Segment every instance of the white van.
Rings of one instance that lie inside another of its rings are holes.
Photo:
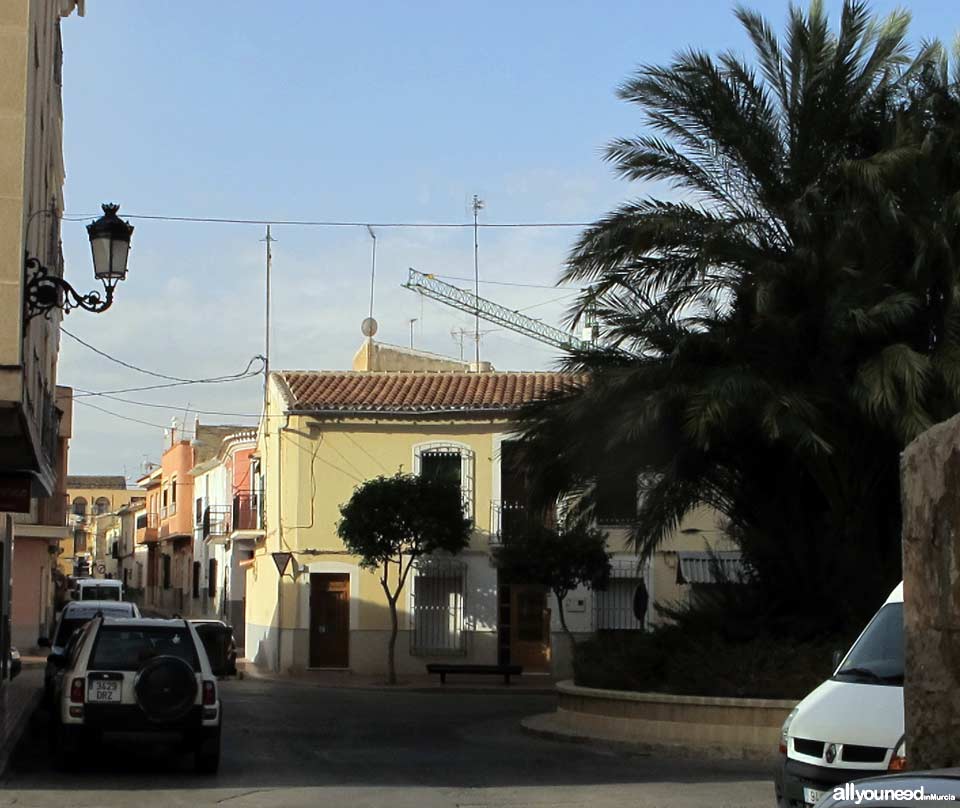
[[[858,638],[830,678],[805,697],[789,715],[782,728],[780,747],[781,759],[775,783],[778,808],[805,808],[813,805],[839,785],[852,780],[905,769],[903,685],[904,677],[903,610],[903,583],[895,589]]]
[[[101,601],[123,601],[123,586],[121,580],[109,579],[97,579],[89,578],[78,580],[74,599],[84,601],[94,600]]]

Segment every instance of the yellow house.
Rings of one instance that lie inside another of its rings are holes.
[[[116,565],[111,556],[106,534],[120,524],[117,515],[121,509],[131,504],[134,498],[143,496],[144,492],[138,488],[128,488],[125,477],[121,475],[69,475],[67,479],[67,491],[68,505],[73,535],[60,559],[61,567],[66,574],[78,576],[104,577],[115,571]]]
[[[264,493],[264,536],[247,565],[245,655],[268,670],[344,669],[363,674],[384,673],[390,625],[388,606],[377,576],[360,568],[358,558],[347,553],[336,532],[340,509],[360,483],[377,476],[442,470],[459,476],[465,510],[475,523],[469,547],[456,558],[428,559],[417,566],[400,599],[400,635],[397,645],[397,671],[422,674],[426,662],[453,659],[464,662],[522,664],[526,673],[567,674],[570,663],[552,595],[526,582],[503,580],[492,563],[491,549],[498,543],[502,522],[523,498],[522,481],[510,472],[514,415],[523,404],[569,388],[579,380],[558,372],[512,372],[423,369],[424,354],[415,354],[416,370],[366,371],[361,353],[353,371],[281,371],[270,374],[266,415],[259,436],[254,472]],[[700,564],[683,553],[701,551],[717,526],[709,511],[693,513],[652,565],[639,570],[636,557],[623,545],[627,529],[609,524],[615,582],[606,593],[572,592],[564,607],[572,631],[583,636],[598,629],[641,630],[654,614],[638,619],[633,606],[640,586],[655,600],[682,598],[685,566],[688,578]],[[397,367],[400,349],[392,349],[391,365]]]
[[[34,643],[38,616],[49,609],[51,553],[62,523],[62,480],[58,479],[65,404],[57,401],[56,370],[59,347],[59,311],[47,316],[28,317],[28,263],[40,262],[55,277],[64,274],[60,242],[60,221],[63,210],[64,164],[62,146],[62,48],[60,22],[75,10],[83,15],[83,0],[3,0],[0,4],[0,572],[0,690],[5,679],[11,625],[25,649]]]

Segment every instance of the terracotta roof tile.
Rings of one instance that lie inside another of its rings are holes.
[[[71,489],[112,489],[125,490],[127,486],[125,477],[121,475],[68,475],[66,488]]]
[[[291,410],[398,413],[403,412],[505,411],[516,409],[527,403],[572,390],[584,382],[585,377],[575,374],[556,372],[467,372],[463,371],[419,372],[390,371],[384,372],[344,371],[336,372],[281,371],[279,375],[289,391]]]

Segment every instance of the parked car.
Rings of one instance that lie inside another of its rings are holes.
[[[815,804],[846,782],[905,770],[907,761],[904,739],[903,683],[904,679],[903,608],[903,583],[895,589],[842,659],[837,661],[834,674],[803,699],[789,715],[782,728],[780,747],[781,758],[775,782],[778,808],[804,808]]]
[[[70,657],[62,657],[63,675],[56,701],[55,755],[58,766],[68,768],[79,758],[80,750],[95,742],[101,733],[180,733],[194,753],[197,771],[214,774],[220,763],[221,711],[216,680],[202,643],[192,624],[182,619],[96,617],[91,620],[81,632]]]
[[[928,798],[932,796],[952,797],[960,801],[960,768],[904,773],[856,781],[838,786],[836,793],[832,790],[817,803],[816,808],[860,808],[870,806],[889,808],[899,808],[903,806],[915,806],[919,804],[921,795]]]
[[[9,654],[8,673],[8,677],[12,680],[21,672],[22,666],[21,656],[17,648],[11,646]]]
[[[140,617],[139,608],[133,603],[109,601],[75,601],[67,604],[60,613],[50,637],[38,637],[37,646],[50,648],[46,663],[44,679],[44,697],[47,704],[52,706],[57,677],[62,673],[61,659],[66,659],[69,642],[72,636],[98,614],[120,617]]]
[[[221,620],[209,619],[191,619],[190,623],[194,626],[204,645],[213,671],[218,676],[236,675],[237,649],[232,627],[228,624]]]

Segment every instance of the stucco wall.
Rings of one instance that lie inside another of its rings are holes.
[[[513,428],[507,420],[352,418],[322,420],[308,416],[275,417],[286,406],[274,381],[271,385],[268,427],[259,437],[258,450],[266,477],[266,536],[246,574],[246,654],[271,668],[276,666],[277,623],[282,626],[281,646],[284,668],[308,666],[309,572],[348,571],[351,577],[350,669],[381,673],[385,668],[385,643],[390,624],[387,602],[376,574],[359,568],[357,559],[347,554],[336,532],[340,505],[348,501],[357,486],[372,477],[414,471],[416,447],[438,442],[462,446],[471,459],[472,517],[476,524],[469,548],[460,557],[468,566],[463,626],[472,633],[466,660],[496,662],[497,576],[490,557],[491,503],[500,499],[500,447]],[[676,584],[676,552],[680,550],[727,549],[720,535],[717,515],[705,508],[691,513],[654,559],[648,586],[652,598],[674,601],[686,596],[686,587]],[[567,597],[567,621],[571,631],[583,638],[595,630],[593,593],[581,587]],[[557,603],[550,597],[553,669],[566,675],[570,670],[569,646],[561,631]],[[304,573],[294,580],[291,566],[282,586],[282,618],[278,621],[278,574],[270,553],[277,551],[291,552]],[[609,526],[609,548],[621,558],[633,558],[626,529]],[[409,656],[409,638],[402,635],[398,642],[398,669],[423,671],[424,658]],[[399,602],[399,624],[404,633],[410,628],[410,586]]]
[[[47,550],[49,540],[18,537],[14,541],[12,607],[11,621],[12,627],[12,643],[25,653],[36,648],[36,641],[39,636],[46,635],[50,618],[52,557]]]

